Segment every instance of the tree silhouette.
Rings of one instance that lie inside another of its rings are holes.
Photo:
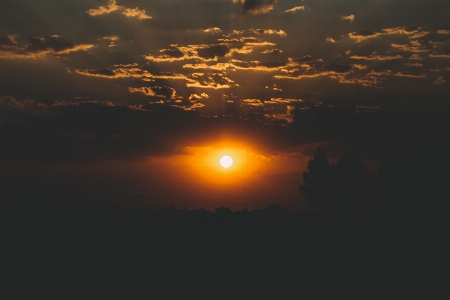
[[[331,202],[332,198],[333,182],[332,170],[323,150],[319,146],[314,153],[314,158],[308,162],[308,172],[304,172],[303,177],[305,184],[300,186],[300,189],[310,204],[315,204],[320,206],[325,204]]]
[[[336,204],[340,206],[352,206],[356,205],[368,195],[372,186],[372,179],[367,172],[367,168],[360,159],[355,156],[350,152],[346,152],[341,159],[334,166],[334,172],[338,177],[336,181]]]
[[[303,177],[305,184],[300,186],[300,188],[309,203],[319,205],[319,206],[330,203],[345,207],[357,205],[362,199],[367,196],[372,185],[372,180],[367,171],[366,167],[361,160],[349,152],[345,153],[341,160],[334,164],[329,164],[324,152],[319,146],[315,151],[314,158],[308,162],[308,172],[304,172]]]

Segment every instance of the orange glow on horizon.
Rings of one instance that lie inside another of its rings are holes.
[[[188,147],[185,149],[189,154],[186,158],[191,170],[201,180],[206,183],[221,185],[228,185],[242,182],[251,177],[257,172],[262,170],[264,160],[266,160],[264,156],[255,154],[250,148],[241,144],[237,144],[230,142],[225,142],[205,147]],[[231,159],[226,168],[223,163],[224,157]]]

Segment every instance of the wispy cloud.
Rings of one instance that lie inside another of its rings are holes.
[[[241,0],[239,1],[243,4],[242,5],[243,14],[249,13],[255,15],[261,14],[265,14],[272,10],[274,8],[274,4],[277,0],[270,0],[266,1],[262,0]],[[232,0],[233,3],[238,3],[238,0]]]
[[[348,22],[353,23],[355,19],[355,15],[353,14],[346,16],[341,16],[341,18],[340,16],[341,20],[346,21],[350,21]]]
[[[305,6],[297,6],[295,7],[294,7],[290,9],[285,10],[286,13],[299,11],[300,10],[305,10]]]
[[[446,81],[443,76],[440,76],[432,83],[438,85],[445,84],[446,82]]]
[[[32,37],[26,45],[19,45],[11,36],[7,37],[3,37],[0,41],[0,58],[13,59],[37,59],[52,55],[53,56],[65,55],[72,52],[88,50],[94,46],[93,44],[74,44],[63,39],[56,35],[54,35],[47,39],[42,37]]]
[[[400,77],[417,78],[425,78],[426,76],[426,74],[414,72],[407,72],[401,71],[403,72],[397,72],[395,75],[395,76]]]
[[[142,93],[147,96],[157,97],[161,98],[170,99],[176,99],[177,97],[176,91],[174,88],[165,86],[155,86],[151,87],[143,87],[137,88],[129,87],[129,92],[131,93],[135,93],[137,92]]]
[[[381,61],[390,60],[402,59],[403,57],[400,55],[380,55],[376,53],[373,53],[373,54],[369,56],[365,56],[355,55],[350,56],[351,59],[360,60],[377,60]]]
[[[104,6],[100,6],[99,8],[95,9],[89,9],[87,12],[88,14],[92,16],[96,16],[104,14],[108,14],[112,12],[123,8],[122,6],[118,6],[116,2],[116,0],[108,0],[108,4]]]
[[[436,52],[428,55],[430,56],[428,57],[433,58],[450,58],[450,52]]]
[[[219,89],[230,88],[234,86],[238,86],[234,81],[229,78],[226,73],[214,73],[208,74],[197,72],[187,76],[187,80],[186,85],[187,87],[202,88],[215,89]]]
[[[208,33],[214,34],[216,33],[220,33],[223,31],[220,28],[216,27],[212,27],[202,30],[203,32]]]
[[[385,35],[407,35],[409,38],[414,39],[425,36],[430,32],[421,31],[421,27],[416,26],[408,27],[404,26],[402,27],[395,27],[383,29],[380,31],[374,31],[366,30],[356,31],[348,34],[349,37],[359,42],[369,39],[379,37]]]
[[[153,18],[151,16],[147,15],[145,10],[142,10],[137,7],[133,8],[127,8],[123,6],[118,6],[116,2],[116,0],[108,0],[108,4],[95,9],[90,9],[86,12],[92,16],[97,16],[105,14],[108,14],[115,11],[120,10],[122,11],[122,14],[128,17],[135,17],[140,20],[149,19]]]
[[[137,7],[133,8],[128,8],[123,11],[123,14],[128,17],[135,17],[139,19],[140,20],[149,19],[153,18],[151,16],[147,15],[145,10],[141,10]]]

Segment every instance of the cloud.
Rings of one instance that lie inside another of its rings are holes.
[[[297,6],[292,8],[284,11],[287,13],[290,12],[295,12],[299,10],[305,10],[305,6]]]
[[[244,61],[233,59],[229,61],[230,67],[241,70],[267,71],[275,71],[285,67],[285,63],[284,62],[276,61],[262,62],[258,61]]]
[[[224,43],[207,45],[203,44],[199,45],[194,45],[184,46],[172,45],[172,48],[166,49],[162,49],[159,51],[161,54],[157,56],[151,55],[146,55],[145,58],[152,61],[157,62],[170,62],[186,60],[192,60],[194,59],[204,61],[216,60],[220,57],[225,57],[223,56],[230,55],[236,49],[240,49],[244,47],[244,43],[237,41],[233,41],[228,43]]]
[[[190,59],[194,59],[199,58],[196,52],[193,48],[189,47],[184,47],[176,45],[172,45],[172,48],[158,50],[161,54],[157,56],[151,55],[150,54],[145,56],[146,59],[149,60],[157,62],[170,62],[183,60]]]
[[[428,49],[424,48],[419,41],[414,40],[409,42],[411,43],[408,45],[402,44],[398,44],[392,43],[391,46],[400,50],[403,51],[418,53],[428,52]]]
[[[329,37],[328,38],[327,36],[326,41],[333,43],[337,43],[336,42],[333,38]]]
[[[0,36],[0,46],[4,47],[13,46],[14,46],[18,43],[15,40],[15,39],[14,35],[10,35],[6,36]]]
[[[101,38],[104,40],[110,41],[108,47],[114,47],[116,46],[116,42],[120,39],[118,36],[105,36]]]
[[[158,78],[158,75],[155,75],[134,65],[128,65],[130,66],[125,66],[115,69],[101,68],[103,69],[77,69],[74,71],[78,74],[88,76],[106,78],[112,79],[117,78],[132,78],[145,79]]]
[[[277,120],[281,120],[288,124],[292,123],[294,120],[294,116],[293,112],[295,108],[294,106],[286,106],[286,112],[284,113],[278,113],[270,115],[268,114],[265,115],[266,117],[271,118]]]
[[[414,54],[410,56],[409,59],[410,60],[422,60],[422,59],[419,54]]]
[[[348,34],[349,37],[359,42],[369,39],[379,37],[385,35],[407,35],[411,39],[415,39],[426,35],[430,32],[420,31],[421,27],[415,26],[408,27],[402,26],[404,27],[395,27],[383,29],[380,31],[370,31],[368,30],[356,31]]]
[[[381,61],[390,60],[400,59],[404,58],[400,55],[389,55],[385,56],[383,55],[379,55],[375,53],[374,53],[370,56],[364,56],[354,55],[350,57],[351,59],[360,60],[370,60],[368,61],[375,60]]]
[[[49,55],[55,56],[68,54],[72,52],[87,50],[95,46],[91,44],[80,44],[76,45],[63,39],[56,35],[54,35],[47,39],[40,37],[34,37],[30,39],[28,44],[21,46],[16,42],[13,37],[9,36],[7,38],[3,38],[0,44],[0,58],[15,59],[33,59],[42,58]]]
[[[261,100],[257,99],[245,99],[241,101],[241,104],[244,105],[257,107],[261,107],[265,105],[264,104]]]
[[[104,14],[109,14],[109,13],[123,8],[122,6],[118,6],[116,3],[116,0],[108,0],[108,4],[105,6],[101,6],[97,9],[91,9],[87,11],[88,14],[92,16],[96,16]]]
[[[270,35],[278,35],[283,37],[287,35],[285,31],[284,30],[268,29],[250,28],[252,29],[240,30],[233,30],[232,35],[239,35],[248,34],[263,35],[263,34]]]
[[[296,80],[316,78],[323,76],[330,76],[338,74],[338,72],[332,71],[320,71],[318,72],[314,72],[305,74],[295,75],[275,75],[274,78],[279,79],[294,79]]]
[[[216,59],[219,57],[223,57],[229,53],[230,49],[229,45],[225,44],[214,44],[212,45],[206,45],[198,47],[197,52],[198,56],[205,59]]]
[[[395,75],[395,76],[400,77],[417,78],[425,78],[426,76],[426,74],[413,72],[405,72],[401,71],[403,72],[397,72]]]
[[[367,69],[367,66],[366,65],[358,64],[353,64],[353,66],[352,64],[353,68],[360,69],[360,70]]]
[[[405,63],[406,66],[417,67],[423,67],[423,64],[419,63]]]
[[[270,98],[270,100],[264,100],[264,104],[269,104],[271,105],[276,104],[291,104],[303,102],[303,100],[301,99],[297,99],[279,98]]]
[[[184,63],[183,68],[200,69],[207,69],[220,71],[224,71],[228,69],[232,69],[233,68],[231,64],[227,63],[217,63],[213,65],[209,65],[205,63],[201,63],[199,64],[185,64]]]
[[[450,58],[450,52],[436,52],[428,55],[430,56],[428,57],[433,58]]]
[[[24,105],[23,101],[19,101],[14,98],[10,96],[1,96],[0,99],[0,105],[6,107],[14,108],[17,109],[21,109],[25,108],[25,103]]]
[[[75,71],[77,74],[94,77],[98,77],[111,79],[122,78],[133,78],[140,79],[144,81],[153,81],[156,79],[158,79],[186,80],[186,75],[176,73],[172,72],[161,72],[153,74],[146,70],[136,64],[127,64],[125,65],[119,64],[117,69],[112,69],[105,68],[99,69],[76,69]]]
[[[145,59],[156,62],[171,62],[187,60],[199,60],[204,62],[211,61],[217,61],[219,58],[232,56],[235,53],[244,54],[248,54],[252,52],[254,47],[274,46],[276,44],[254,37],[242,37],[240,38],[221,38],[216,40],[220,43],[206,44],[201,44],[182,46],[176,45],[178,44],[171,45],[171,48],[159,50],[160,54],[158,55],[154,55],[150,54],[145,56]],[[270,30],[263,30],[259,31],[255,29],[249,30],[249,32],[260,34],[277,34],[283,36],[284,32],[268,29]],[[233,32],[233,34],[238,34],[240,33]]]
[[[241,0],[242,6],[243,14],[249,13],[255,15],[261,14],[265,14],[272,10],[274,8],[274,4],[277,0],[270,0],[266,1],[262,0]],[[233,3],[238,3],[238,0],[232,0]]]
[[[446,81],[443,76],[440,76],[432,83],[438,85],[445,84],[446,82]]]
[[[355,15],[353,14],[346,16],[342,16],[340,17],[342,21],[350,21],[348,22],[353,23],[355,19]]]
[[[280,49],[268,49],[260,53],[265,54],[280,54],[284,52]]]
[[[360,42],[368,39],[377,37],[381,35],[381,33],[379,32],[374,31],[362,30],[363,31],[358,31],[350,33],[349,32],[349,37],[352,39],[357,40],[355,41]]]
[[[214,34],[216,33],[220,33],[223,31],[220,28],[216,27],[212,27],[202,30],[203,32],[208,33]]]
[[[140,20],[149,19],[153,18],[151,16],[147,15],[145,10],[141,10],[137,7],[133,8],[127,8],[123,6],[118,6],[116,2],[116,0],[108,0],[108,4],[105,6],[101,6],[97,9],[91,9],[87,11],[88,14],[92,16],[97,16],[105,14],[108,14],[114,11],[121,10],[122,10],[122,14],[128,17],[135,17]]]
[[[99,77],[108,78],[118,78],[123,76],[116,76],[116,74],[115,72],[111,70],[106,68],[101,68],[103,69],[95,69],[91,70],[85,69],[87,70],[77,69],[75,71],[76,73],[87,76]]]
[[[187,76],[187,80],[186,85],[188,87],[205,88],[216,89],[230,88],[234,86],[238,86],[234,81],[227,77],[227,73],[215,73],[207,74],[198,72]]]
[[[129,87],[129,89],[128,89],[130,93],[134,93],[137,92],[142,93],[147,96],[160,97],[162,97],[168,100],[171,99],[175,99],[177,98],[176,91],[175,89],[170,87],[164,86],[154,86],[152,87],[145,87],[135,88]]]
[[[450,31],[448,30],[438,30],[437,33],[439,34],[446,35],[450,35]]]
[[[128,8],[123,11],[123,15],[124,15],[128,17],[135,17],[139,19],[140,20],[149,19],[153,18],[151,16],[147,15],[145,10],[141,10],[137,7],[133,8]]]

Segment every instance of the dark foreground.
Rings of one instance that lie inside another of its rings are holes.
[[[27,203],[2,201],[1,218],[1,285],[2,299],[254,299],[387,299],[403,299],[410,296],[425,299],[437,296],[442,299],[450,298],[450,246],[448,213],[425,209],[391,212],[380,210],[327,212],[306,214],[299,211],[290,214],[276,204],[263,210],[233,212],[224,208],[211,212],[204,210],[146,209],[124,208],[108,203],[95,204],[73,200],[51,202],[31,201]]]

